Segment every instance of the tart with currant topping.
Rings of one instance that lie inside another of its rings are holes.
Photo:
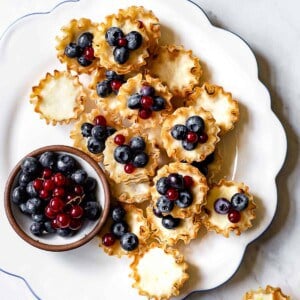
[[[68,69],[74,71],[78,73],[90,73],[94,70],[99,66],[99,60],[95,58],[93,45],[92,45],[95,33],[97,29],[97,24],[86,18],[82,18],[80,19],[73,19],[66,25],[61,28],[61,32],[56,38],[57,43],[56,47],[58,59],[63,63],[65,63]]]
[[[218,136],[219,130],[211,113],[201,108],[187,107],[182,107],[177,109],[174,113],[166,117],[162,127],[161,137],[165,149],[169,157],[181,161],[183,160],[190,163],[194,161],[203,161],[207,156],[213,152],[218,141],[220,140]]]
[[[243,298],[243,300],[290,300],[291,298],[283,293],[279,287],[274,287],[267,285],[265,289],[260,288],[256,291],[250,291],[245,294]]]
[[[86,96],[83,87],[79,81],[78,76],[72,74],[66,71],[63,72],[55,70],[53,74],[47,73],[45,78],[41,79],[38,85],[33,87],[30,97],[30,101],[34,106],[34,111],[39,113],[41,119],[45,119],[47,124],[51,123],[52,125],[61,124],[67,124],[76,119],[83,111],[86,100]]]
[[[249,191],[249,187],[242,183],[231,181],[227,181],[223,179],[218,183],[212,185],[207,195],[207,202],[204,208],[204,212],[203,223],[208,230],[213,230],[217,233],[223,234],[225,237],[229,237],[229,233],[233,231],[238,235],[252,226],[252,222],[255,217],[255,211],[256,205]]]

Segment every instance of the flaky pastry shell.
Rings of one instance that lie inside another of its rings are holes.
[[[151,76],[160,78],[162,82],[168,86],[172,94],[176,97],[185,97],[189,93],[191,93],[193,89],[199,82],[200,78],[202,74],[202,70],[199,59],[195,56],[193,54],[191,50],[186,50],[183,46],[175,45],[163,45],[158,48],[156,52],[150,60],[146,67],[147,71]]]
[[[148,297],[148,299],[159,300],[165,300],[169,299],[173,296],[179,295],[179,291],[180,289],[189,277],[187,270],[188,266],[184,259],[183,255],[179,253],[179,251],[170,247],[165,247],[154,242],[143,249],[142,253],[134,256],[134,259],[130,266],[131,270],[130,278],[131,276],[134,281],[132,287],[138,289],[139,294]]]
[[[232,129],[239,118],[239,109],[238,102],[232,98],[232,94],[224,91],[224,89],[220,86],[215,85],[207,83],[204,83],[202,87],[196,87],[193,92],[193,93],[188,96],[187,106],[201,107],[206,110],[211,112],[217,124],[220,128],[220,134],[223,134]]]
[[[105,170],[108,172],[109,176],[114,182],[119,183],[136,183],[148,181],[150,177],[154,176],[158,163],[159,155],[160,151],[155,145],[153,141],[149,140],[147,136],[138,128],[134,128],[130,129],[123,129],[118,131],[111,136],[107,138],[105,145],[106,145],[105,149],[103,152],[104,158],[103,162]],[[114,137],[119,134],[124,135],[126,139],[125,144],[129,143],[130,139],[136,136],[141,136],[144,140],[146,144],[145,152],[149,155],[149,160],[146,166],[142,168],[136,168],[134,172],[128,175],[124,170],[124,165],[117,162],[114,158],[114,151],[117,146],[114,142]]]
[[[207,155],[213,152],[217,143],[220,140],[218,136],[219,131],[219,127],[215,124],[215,120],[210,112],[206,111],[200,107],[196,108],[189,106],[191,107],[183,107],[179,108],[172,114],[166,117],[162,127],[161,136],[163,143],[163,145],[169,157],[179,161],[186,161],[190,163],[194,161],[201,161],[205,159]],[[208,140],[202,144],[198,143],[197,147],[193,150],[190,151],[183,149],[181,141],[177,140],[172,137],[171,132],[172,128],[177,124],[185,125],[187,119],[192,116],[200,116],[204,120],[205,126],[205,131],[208,136]]]
[[[61,63],[65,63],[68,69],[68,70],[72,70],[78,73],[87,73],[89,74],[99,66],[99,59],[94,59],[92,63],[88,66],[84,67],[78,63],[76,58],[70,58],[66,56],[64,52],[67,45],[72,42],[77,42],[78,37],[85,32],[91,32],[94,36],[97,29],[98,24],[97,24],[86,18],[81,18],[79,19],[73,19],[66,25],[61,28],[60,34],[56,38],[57,46],[56,44],[57,56]]]
[[[201,219],[199,215],[194,215],[190,217],[180,219],[180,225],[173,229],[169,229],[165,228],[162,224],[162,218],[157,218],[153,212],[153,206],[148,206],[146,210],[147,217],[149,225],[151,230],[151,234],[152,238],[156,239],[160,244],[164,244],[172,246],[176,245],[181,239],[185,244],[189,244],[191,240],[196,238],[199,230],[201,226]]]
[[[146,246],[146,242],[150,235],[149,227],[147,220],[143,215],[143,211],[133,205],[127,204],[119,204],[125,209],[126,213],[124,220],[129,226],[129,232],[133,233],[137,236],[139,240],[139,244],[137,248],[132,251],[127,251],[122,248],[120,244],[119,240],[116,239],[115,243],[109,247],[103,245],[102,240],[103,235],[110,232],[110,228],[113,222],[110,216],[105,225],[101,231],[99,235],[100,240],[99,247],[103,248],[104,252],[111,256],[115,256],[120,257],[124,255],[130,256],[138,254]]]
[[[59,124],[68,124],[73,120],[77,119],[79,115],[83,112],[86,99],[86,95],[77,75],[73,75],[66,71],[62,71],[54,70],[53,75],[47,72],[45,77],[41,80],[37,86],[32,87],[32,92],[30,96],[30,101],[34,106],[34,111],[39,113],[41,119],[45,119],[46,123],[54,125]]]
[[[174,162],[164,166],[158,170],[156,175],[153,180],[154,184],[151,190],[151,201],[154,207],[156,207],[156,203],[158,199],[161,195],[157,192],[156,188],[156,184],[159,179],[163,177],[168,177],[169,174],[173,173],[177,173],[183,176],[189,176],[193,178],[194,183],[190,190],[193,196],[193,201],[191,205],[185,208],[179,208],[176,204],[171,212],[163,215],[171,215],[176,218],[185,218],[190,217],[201,212],[202,206],[206,204],[206,197],[208,190],[207,182],[205,176],[195,167],[187,163]]]
[[[243,297],[243,300],[290,300],[291,298],[283,293],[279,287],[274,287],[267,285],[265,289],[260,288],[256,291],[250,291],[246,293]]]
[[[148,50],[149,44],[149,40],[145,28],[140,28],[139,21],[134,19],[129,16],[117,15],[113,14],[106,17],[104,22],[99,25],[94,37],[93,43],[93,47],[95,52],[95,56],[100,59],[100,65],[106,68],[106,69],[113,70],[119,74],[127,74],[133,71],[137,70],[141,67],[146,64],[146,59],[149,55]],[[110,46],[105,39],[105,35],[107,31],[111,27],[118,27],[126,34],[132,31],[136,31],[140,33],[143,38],[142,44],[137,50],[130,51],[130,55],[128,60],[123,64],[118,64],[114,59],[113,53],[114,47]]]
[[[229,234],[232,230],[236,235],[240,235],[244,231],[251,227],[252,227],[252,220],[255,219],[255,211],[256,205],[253,199],[253,195],[251,195],[249,191],[249,187],[242,183],[231,181],[226,181],[225,179],[221,179],[218,184],[213,184],[210,189],[207,195],[207,202],[203,210],[204,214],[203,219],[203,223],[209,231],[214,231],[219,234],[223,234],[225,237],[229,237]],[[214,209],[214,203],[216,199],[220,198],[224,198],[230,201],[231,197],[236,193],[244,193],[249,198],[249,202],[248,207],[244,210],[240,212],[241,218],[239,222],[233,223],[228,220],[227,214],[218,214]]]

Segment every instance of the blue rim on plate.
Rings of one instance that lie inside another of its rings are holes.
[[[183,298],[182,300],[186,299],[193,294],[198,293],[202,293],[214,290],[222,286],[232,279],[235,275],[239,269],[243,260],[245,254],[249,245],[250,245],[260,238],[269,228],[274,220],[275,216],[277,212],[278,204],[277,200],[276,208],[273,216],[269,224],[263,232],[253,240],[246,245],[243,255],[236,269],[233,274],[222,283],[215,287],[210,289],[201,290],[197,290],[193,291]],[[54,11],[58,7],[67,3],[80,2],[80,0],[66,0],[59,3],[52,8],[48,11],[40,12],[35,12],[24,15],[18,18],[13,22],[4,30],[0,36],[0,43],[3,38],[9,31],[12,27],[25,18],[32,16],[39,15],[45,15],[49,14]],[[196,3],[192,0],[184,0],[194,5],[198,10],[199,8],[213,27],[223,31],[229,32],[234,35],[238,37],[245,44],[246,44],[254,58],[256,65],[257,72],[259,75],[259,71],[257,61],[254,52],[247,41],[243,38],[237,34],[229,30],[223,29],[212,24],[207,14],[200,6],[200,5]],[[34,297],[38,300],[42,300],[37,294],[27,280],[23,277],[19,275],[9,272],[5,270],[0,267],[0,272],[5,274],[16,278],[24,282]],[[283,166],[285,162],[287,150],[287,144],[284,151],[285,155],[282,160],[282,162],[278,169],[275,179]],[[269,92],[264,84],[259,80],[264,87],[268,93],[270,101],[270,107],[271,105],[271,98]],[[285,138],[286,141],[286,134],[283,127]],[[271,107],[271,111],[275,114],[272,109]]]

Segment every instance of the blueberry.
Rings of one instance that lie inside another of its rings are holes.
[[[24,173],[36,174],[39,169],[39,163],[37,159],[33,157],[28,157],[24,159],[21,165],[21,169],[23,170]]]
[[[172,211],[174,207],[174,202],[169,200],[167,197],[163,196],[159,197],[156,203],[157,208],[163,213],[168,213]]]
[[[110,136],[116,132],[116,129],[112,127],[108,126],[106,127],[107,135],[108,136]]]
[[[199,144],[195,143],[191,143],[185,140],[182,141],[182,146],[185,150],[190,151],[194,150],[197,146]]]
[[[92,61],[85,58],[85,56],[79,56],[77,59],[78,63],[82,66],[84,67],[88,66],[92,64]]]
[[[155,92],[155,90],[152,86],[144,85],[140,90],[140,94],[143,96],[154,96]]]
[[[88,177],[85,182],[84,187],[84,192],[87,193],[93,192],[96,188],[97,187],[97,183],[96,179],[95,179],[92,177]]]
[[[83,207],[84,209],[84,214],[87,219],[92,220],[96,220],[100,217],[102,210],[102,209],[99,203],[98,202],[90,201],[88,202],[86,202]]]
[[[179,124],[175,125],[171,130],[171,134],[174,139],[180,140],[184,140],[186,138],[187,134],[188,131],[186,126]]]
[[[191,116],[193,117],[189,117],[186,122],[186,126],[188,129],[188,130],[196,133],[200,133],[204,131],[205,125],[204,121],[203,120],[200,116]]]
[[[118,64],[122,64],[126,63],[126,62],[129,58],[129,50],[127,48],[123,47],[116,47],[113,52],[114,59]]]
[[[98,83],[96,87],[96,91],[99,97],[105,98],[106,97],[110,94],[112,93],[112,89],[110,83],[110,81],[109,80],[105,80],[103,81]]]
[[[107,136],[106,127],[106,126],[105,126],[98,125],[94,126],[91,132],[93,137],[97,140],[101,141],[105,140]]]
[[[146,144],[144,140],[141,136],[136,136],[138,137],[134,137],[130,139],[129,144],[130,147],[132,151],[136,152],[136,153],[144,151],[146,147]]]
[[[64,53],[67,57],[72,58],[74,58],[80,56],[82,53],[82,49],[75,43],[71,43],[67,45],[64,51]]]
[[[175,203],[178,207],[183,208],[189,207],[192,204],[193,200],[193,196],[191,192],[187,190],[183,190],[179,192],[179,197],[176,201],[175,199]]]
[[[117,206],[115,207],[114,207],[111,214],[113,221],[118,222],[119,222],[124,219],[126,212],[122,206]]]
[[[21,203],[19,206],[20,211],[24,214],[30,214],[27,210],[26,203]]]
[[[233,209],[238,211],[242,211],[248,207],[249,202],[249,198],[243,193],[237,193],[233,195],[231,199],[231,204]]]
[[[66,237],[71,235],[72,234],[72,230],[69,228],[60,228],[56,230],[57,234],[63,237]]]
[[[163,217],[163,215],[161,211],[156,207],[153,207],[153,213],[156,217],[161,218]]]
[[[165,195],[170,186],[169,185],[168,178],[166,177],[161,177],[156,183],[156,189],[161,195]]]
[[[107,31],[105,35],[105,38],[109,45],[112,46],[117,46],[118,44],[118,40],[124,36],[124,34],[120,28],[116,27],[110,27]]]
[[[90,137],[91,135],[92,130],[94,126],[93,124],[86,122],[82,124],[81,127],[81,133],[83,137]]]
[[[76,162],[74,158],[67,154],[60,154],[57,160],[57,169],[62,172],[70,172],[74,170],[76,166]]]
[[[137,109],[141,108],[141,100],[142,96],[138,93],[136,93],[132,95],[128,98],[127,103],[128,108],[133,109]]]
[[[38,198],[31,198],[27,200],[26,205],[26,211],[31,214],[35,214],[39,212],[41,208],[42,204],[41,200]]]
[[[42,167],[46,168],[50,168],[51,169],[55,168],[56,164],[56,162],[57,158],[55,153],[50,151],[46,151],[48,152],[44,152],[39,158],[39,161],[42,166]]]
[[[122,146],[117,146],[114,151],[114,157],[116,161],[122,164],[125,164],[131,161],[132,155],[132,153],[131,148],[127,145],[120,145]]]
[[[127,251],[131,251],[137,248],[139,243],[138,237],[133,233],[126,233],[121,237],[120,242],[122,248]]]
[[[35,222],[33,223],[32,223],[30,227],[30,231],[33,235],[37,236],[41,236],[43,234],[44,228],[44,224],[41,222]]]
[[[178,189],[183,189],[184,187],[184,183],[183,176],[179,174],[175,173],[172,173],[168,175],[168,182],[171,187]]]
[[[33,179],[33,175],[29,173],[21,172],[19,176],[19,177],[18,181],[20,186],[25,186]]]
[[[84,32],[86,33],[82,33],[79,37],[77,41],[78,46],[82,48],[88,47],[92,46],[93,36],[93,34],[89,32]]]
[[[134,157],[132,162],[135,167],[137,168],[141,168],[146,166],[149,160],[149,156],[144,152],[143,152],[136,154]]]
[[[76,170],[71,176],[71,179],[76,183],[80,185],[83,185],[85,182],[87,178],[87,174],[85,170],[81,169]]]
[[[165,99],[159,96],[155,96],[153,99],[153,104],[151,108],[154,111],[160,111],[164,109],[165,107]]]
[[[162,224],[165,228],[169,229],[173,229],[179,226],[180,222],[180,219],[179,218],[175,218],[170,215],[168,215],[162,218]]]
[[[139,48],[141,45],[143,40],[142,36],[139,32],[135,31],[130,31],[125,37],[128,43],[127,44],[127,48],[131,50],[135,50]]]
[[[43,214],[38,213],[36,214],[32,214],[31,217],[34,222],[41,222],[45,221],[45,215]]]
[[[128,232],[128,224],[126,222],[122,221],[115,223],[113,223],[111,227],[111,231],[117,239],[120,239],[124,234]]]
[[[18,205],[22,203],[26,202],[27,198],[27,195],[25,187],[21,186],[17,186],[19,187],[14,188],[11,195],[11,199],[14,204]]]
[[[223,198],[218,198],[214,203],[214,208],[217,213],[222,214],[227,214],[231,208],[231,204],[227,199]]]
[[[26,191],[29,197],[33,198],[34,197],[38,196],[38,194],[33,185],[33,181],[32,181],[28,183],[26,187]]]
[[[44,223],[44,227],[46,232],[49,233],[55,233],[56,231],[56,229],[52,227],[51,222],[52,221],[47,221],[45,222]]]
[[[87,202],[95,202],[97,201],[97,197],[96,197],[95,193],[87,193],[89,194],[85,194],[84,201]]]
[[[124,77],[123,75],[119,75],[115,72],[111,70],[107,70],[105,73],[106,77],[109,81],[113,80],[117,80],[122,82],[124,81]]]

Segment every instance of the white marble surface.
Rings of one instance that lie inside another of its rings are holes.
[[[249,246],[246,252],[244,260],[238,271],[229,282],[218,288],[208,292],[194,294],[187,299],[222,300],[238,300],[246,290],[269,284],[280,287],[294,299],[300,299],[300,236],[299,232],[300,224],[300,207],[299,200],[300,189],[298,184],[300,175],[299,142],[300,93],[298,88],[300,75],[300,24],[298,14],[300,10],[300,2],[296,0],[198,0],[197,2],[205,11],[213,24],[236,33],[245,39],[253,50],[257,58],[259,67],[259,76],[268,88],[272,97],[272,107],[284,126],[287,133],[288,143],[288,152],[286,162],[277,179],[279,199],[278,211],[270,228],[263,236]],[[15,19],[27,13],[34,11],[45,11],[56,5],[61,0],[12,0],[8,1],[0,0],[0,34]],[[20,296],[14,295],[10,284],[6,284],[7,280],[1,274],[0,279],[0,299],[6,300],[25,299]],[[274,147],[281,142],[274,140]],[[19,293],[22,288],[13,290]],[[259,181],[263,179],[257,174]],[[230,252],[223,255],[230,256]]]

